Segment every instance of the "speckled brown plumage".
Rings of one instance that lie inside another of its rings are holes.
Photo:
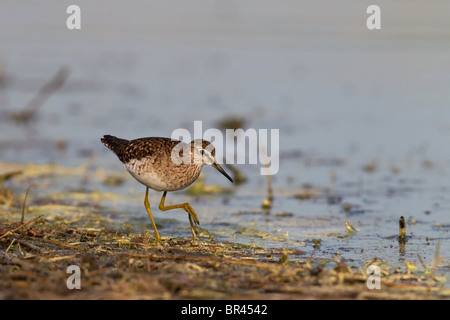
[[[173,141],[169,138],[154,137],[142,138],[131,140],[122,139],[109,135],[105,135],[101,140],[101,142],[117,155],[121,162],[126,163],[133,159],[139,160],[144,157],[148,157],[160,152],[171,152],[172,148],[176,146],[180,141]]]
[[[172,191],[182,189],[194,182],[199,176],[203,164],[187,163],[177,164],[172,161],[171,157],[172,149],[180,143],[180,141],[172,140],[170,138],[152,137],[127,140],[108,135],[106,135],[101,140],[108,148],[116,154],[129,173],[141,183],[157,191]],[[187,146],[183,142],[181,142],[183,146]]]

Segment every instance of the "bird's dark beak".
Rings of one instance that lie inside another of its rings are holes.
[[[211,165],[215,168],[227,178],[233,183],[233,180],[232,179],[224,170],[218,163],[215,162]]]

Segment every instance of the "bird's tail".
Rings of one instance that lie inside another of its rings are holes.
[[[114,136],[109,135],[105,135],[100,139],[103,144],[116,154],[119,154],[124,147],[129,143],[129,141],[125,139],[118,138]]]

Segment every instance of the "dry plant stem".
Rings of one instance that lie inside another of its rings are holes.
[[[5,252],[6,254],[8,252],[16,240],[15,238],[14,238],[9,245]]]
[[[270,209],[272,207],[273,195],[272,183],[271,179],[271,175],[267,173],[269,173],[269,168],[267,163],[265,166],[265,167],[267,171],[266,179],[267,183],[267,191],[268,195],[266,199],[265,197],[262,202],[262,207],[266,209]]]
[[[273,199],[273,191],[272,186],[271,175],[268,175],[266,176],[268,188],[268,198],[271,202]]]
[[[24,218],[25,206],[29,191],[30,187],[31,186],[28,186],[25,196],[22,207],[21,219],[20,223],[23,224],[24,222]]]
[[[428,269],[423,260],[420,254],[418,253],[417,252],[417,256],[419,260],[422,265],[422,268],[423,266],[425,272],[428,272]]]
[[[398,240],[400,243],[404,243],[406,239],[406,224],[403,216],[401,216],[399,222],[399,233]]]
[[[69,255],[65,256],[61,256],[50,258],[41,258],[41,261],[50,262],[54,262],[63,260],[67,259],[71,259],[76,258],[76,255]]]
[[[266,177],[267,181],[268,193],[268,199],[271,203],[273,199],[272,179],[271,181],[271,178],[272,176],[268,173],[270,173],[269,165],[267,159],[265,159],[266,163],[265,168],[266,166],[267,173]]]
[[[273,199],[273,193],[271,175],[269,174],[270,172],[269,164],[266,157],[265,159],[265,163],[266,174],[267,187],[268,195],[268,199],[271,203]]]

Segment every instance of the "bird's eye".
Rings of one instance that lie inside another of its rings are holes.
[[[205,154],[205,151],[202,149],[201,148],[200,153],[202,156]]]

